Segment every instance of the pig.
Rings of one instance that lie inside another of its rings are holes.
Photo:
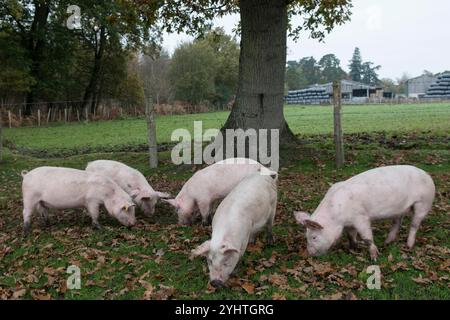
[[[107,177],[91,173],[81,170],[59,167],[44,167],[36,168],[28,172],[22,171],[23,180],[22,185],[23,201],[24,237],[29,235],[31,223],[31,218],[34,211],[37,211],[48,225],[48,209],[52,208],[59,209],[86,208],[92,219],[92,224],[95,229],[100,228],[98,220],[100,206],[104,205],[109,214],[118,220],[122,225],[131,226],[135,224],[135,205],[130,196],[113,181]]]
[[[156,204],[159,198],[171,198],[170,194],[164,192],[156,191],[150,186],[143,174],[137,170],[117,161],[107,160],[95,160],[97,161],[89,162],[85,170],[88,172],[104,175],[110,178],[115,182],[126,192],[132,197],[135,204],[140,207],[140,208],[147,217],[153,216]]]
[[[307,250],[310,255],[315,256],[323,255],[337,242],[343,231],[347,232],[351,243],[355,244],[357,233],[368,246],[371,259],[376,261],[379,252],[373,240],[371,221],[385,219],[393,219],[393,224],[385,243],[389,244],[396,240],[401,223],[402,217],[411,211],[413,212],[412,222],[407,241],[407,246],[411,249],[414,245],[417,231],[422,221],[431,209],[435,194],[435,186],[431,177],[424,171],[413,166],[405,165],[397,165],[372,169],[357,175],[347,180],[333,185],[323,199],[312,215],[304,212],[294,212],[297,223],[306,226]]]
[[[265,171],[269,170],[255,160],[243,158],[231,158],[217,162],[195,173],[184,185],[178,194],[175,199],[170,199],[162,200],[172,205],[177,210],[178,222],[183,225],[191,225],[195,217],[194,213],[198,209],[201,215],[203,224],[205,225],[209,224],[212,206],[215,201],[222,199],[229,194],[232,189],[244,178],[257,172]]]
[[[270,175],[263,175],[256,173],[243,179],[225,198],[218,207],[212,222],[212,237],[192,251],[192,257],[202,256],[206,256],[209,270],[209,276],[211,285],[217,288],[223,287],[236,266],[238,262],[245,252],[249,242],[254,243],[258,232],[265,227],[267,231],[267,244],[273,244],[272,227],[276,213],[277,197],[277,173],[272,171]]]

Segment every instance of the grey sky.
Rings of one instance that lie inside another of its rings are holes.
[[[313,56],[318,59],[325,54],[330,53],[336,54],[345,70],[356,46],[361,49],[363,60],[369,60],[383,66],[379,73],[381,77],[399,78],[405,71],[411,76],[420,75],[425,69],[435,73],[450,69],[450,0],[353,0],[354,7],[351,21],[344,25],[336,28],[326,39],[324,43],[309,39],[307,34],[302,35],[297,44],[288,38],[288,60],[297,60],[305,56]],[[176,45],[191,38],[183,34],[171,34],[164,37],[164,46],[172,53]],[[224,27],[227,33],[231,33],[238,21],[239,17],[235,15],[215,20],[215,25]]]

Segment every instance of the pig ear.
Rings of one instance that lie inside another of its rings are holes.
[[[297,211],[298,212],[294,212],[294,215],[296,220],[298,224],[305,225],[305,221],[310,219],[311,218],[309,213],[305,212],[301,212]]]
[[[210,245],[211,241],[209,240],[206,241],[195,249],[191,251],[191,259],[195,257],[201,256],[205,256],[209,251],[210,249]]]
[[[232,253],[234,252],[239,253],[239,250],[238,249],[234,247],[229,244],[224,244],[223,246],[222,244],[221,250],[223,254]]]
[[[156,191],[155,193],[158,198],[162,199],[166,199],[171,197],[171,195],[169,193]]]
[[[178,208],[179,207],[177,201],[174,199],[163,199],[161,200],[171,205],[176,208]]]
[[[123,205],[122,210],[126,211],[128,212],[131,207],[135,207],[135,204],[133,204],[127,203]]]
[[[319,230],[323,229],[323,226],[321,225],[317,222],[310,220],[305,220],[305,223],[304,223],[306,227],[314,230]]]

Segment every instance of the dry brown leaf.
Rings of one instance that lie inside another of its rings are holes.
[[[19,289],[15,291],[14,291],[13,295],[13,299],[18,299],[25,295],[26,293],[26,289]]]
[[[286,297],[283,295],[279,293],[275,293],[272,295],[272,299],[275,300],[286,300]]]
[[[243,289],[249,294],[253,294],[254,292],[255,286],[251,283],[247,282],[249,283],[244,283],[242,286]]]

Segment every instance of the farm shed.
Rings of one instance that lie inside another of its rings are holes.
[[[406,93],[407,97],[416,98],[417,98],[422,95],[425,95],[429,87],[435,82],[436,82],[437,78],[436,76],[428,75],[425,74],[420,76],[407,80],[406,85]]]
[[[323,84],[317,84],[301,90],[289,91],[288,95],[285,98],[287,104],[317,104],[329,102],[333,94],[333,82]],[[382,88],[372,86],[349,80],[341,80],[341,86],[342,98],[346,100],[359,99],[357,98],[383,97],[383,92]]]

